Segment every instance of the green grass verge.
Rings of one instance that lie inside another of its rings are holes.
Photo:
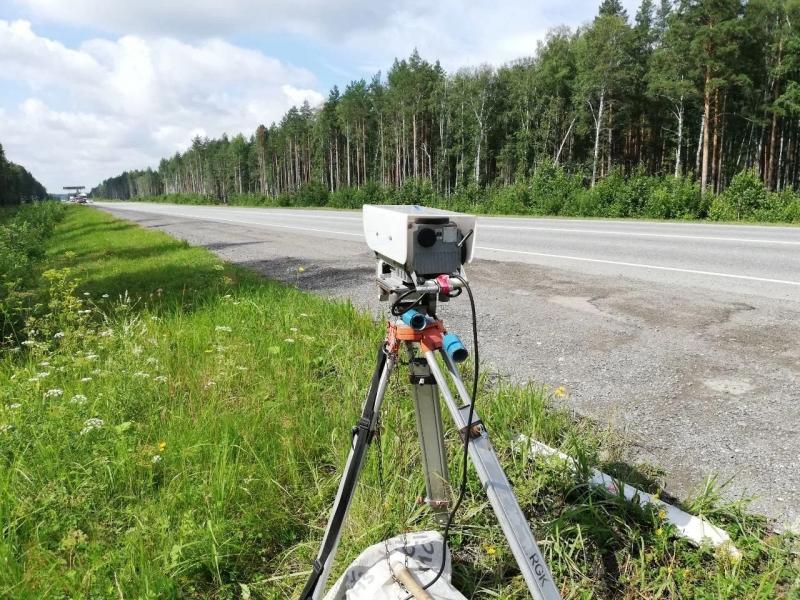
[[[49,240],[23,334],[0,355],[0,597],[21,598],[284,598],[296,596],[316,552],[383,328],[348,304],[328,301],[225,264],[208,252],[85,207],[72,207]],[[675,538],[660,514],[588,488],[558,461],[535,461],[512,449],[514,436],[521,432],[566,450],[585,463],[625,471],[653,492],[654,484],[621,464],[614,467],[614,438],[550,408],[551,392],[537,387],[514,387],[497,383],[484,387],[481,412],[565,598],[795,598],[800,589],[797,539],[770,534],[763,519],[746,515],[741,505],[720,506],[711,487],[688,504],[730,532],[743,555],[739,561]],[[377,452],[371,454],[346,527],[337,565],[341,570],[364,546],[405,530],[434,527],[427,514],[413,502],[423,488],[412,408],[402,377],[396,377],[387,397],[381,441],[385,485],[379,485]],[[467,597],[525,598],[524,587],[477,481],[473,479],[455,531],[454,578]],[[449,432],[453,471],[458,470],[457,436]]]

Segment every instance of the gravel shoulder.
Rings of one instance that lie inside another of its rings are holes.
[[[685,497],[697,491],[710,474],[729,482],[724,491],[727,498],[753,497],[752,508],[776,520],[779,526],[800,527],[800,304],[795,300],[641,280],[623,276],[593,275],[565,269],[506,261],[478,260],[469,269],[478,303],[482,355],[491,368],[517,382],[532,380],[568,389],[565,406],[622,432],[632,443],[627,460],[656,464],[665,470],[668,492]],[[384,311],[373,282],[373,258],[360,239],[336,239],[320,234],[274,230],[103,207],[110,212],[212,250],[226,260],[326,296],[348,299],[377,315]],[[454,330],[468,332],[466,303],[453,302],[442,312]]]

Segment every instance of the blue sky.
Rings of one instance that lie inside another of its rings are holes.
[[[136,0],[0,0],[0,140],[9,158],[26,166],[53,192],[72,182],[91,186],[126,169],[156,166],[162,157],[184,149],[194,135],[250,134],[258,124],[276,121],[291,106],[306,100],[318,104],[333,84],[343,87],[351,80],[387,71],[394,57],[407,56],[415,47],[429,60],[439,59],[448,71],[485,63],[497,65],[532,53],[548,29],[560,25],[576,27],[593,19],[598,2],[454,0],[395,0],[391,3],[372,0]],[[638,2],[623,3],[632,17]]]

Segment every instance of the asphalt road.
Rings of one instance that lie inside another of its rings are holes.
[[[784,227],[626,221],[481,217],[477,229],[475,262],[468,268],[479,306],[482,354],[496,371],[516,381],[534,380],[568,389],[565,406],[623,432],[632,442],[626,460],[653,462],[664,469],[668,492],[684,497],[696,492],[710,474],[729,482],[724,491],[729,498],[752,497],[754,509],[773,517],[780,526],[800,527],[800,244],[800,228]],[[349,211],[238,208],[128,203],[96,203],[110,212],[209,248],[229,260],[326,295],[347,298],[377,313],[381,311],[373,281],[373,260],[363,240],[360,213]],[[466,307],[454,302],[447,309],[454,327],[467,333]]]

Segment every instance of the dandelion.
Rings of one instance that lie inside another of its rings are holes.
[[[13,403],[8,405],[7,404],[7,409],[10,410],[15,410],[20,408],[22,404],[18,403]]]
[[[497,552],[496,548],[492,545],[488,544],[483,544],[483,548],[485,553],[489,556],[495,556]]]
[[[157,455],[152,456],[151,462],[153,463],[151,464],[156,464],[160,462],[161,462],[162,458],[161,455],[155,454]]]
[[[166,448],[167,445],[165,441],[160,441],[157,445],[158,450],[163,453]]]
[[[70,403],[75,404],[81,405],[86,403],[87,399],[86,395],[80,394],[76,394],[71,398]]]
[[[661,521],[665,520],[667,516],[667,511],[663,509],[662,509],[658,511],[658,516]]]
[[[305,272],[305,268],[303,266],[299,266],[297,270],[300,274],[301,273]]]
[[[557,398],[563,398],[566,394],[566,390],[564,386],[559,386],[554,390],[553,395]]]
[[[64,337],[65,336],[64,332],[59,332],[61,331],[57,332],[53,335],[54,339],[59,339]]]
[[[85,435],[93,430],[102,428],[104,424],[104,420],[97,418],[90,418],[84,422],[84,427],[80,430],[80,435]]]
[[[80,379],[81,384],[82,383],[86,383],[91,382],[93,378],[88,376]]]
[[[57,388],[53,388],[46,391],[44,395],[45,398],[54,398],[59,397],[63,395],[63,390]]]
[[[232,332],[232,328],[228,326],[216,326],[215,329],[216,332],[228,332],[226,333]]]

